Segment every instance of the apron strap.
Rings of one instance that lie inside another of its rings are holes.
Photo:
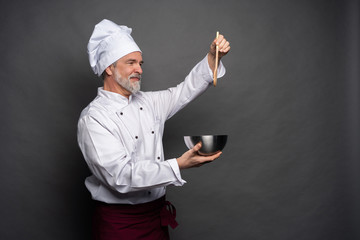
[[[176,218],[176,209],[169,201],[165,201],[165,202],[160,214],[161,218],[161,224],[162,226],[166,226],[170,225],[173,229],[177,227],[178,225],[178,224],[175,218]]]

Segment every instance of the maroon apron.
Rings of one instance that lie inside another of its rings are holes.
[[[155,240],[169,240],[168,224],[173,228],[174,228],[178,225],[175,219],[176,215],[176,209],[171,203],[165,200],[165,196],[154,201],[146,203],[133,205],[127,204],[108,204],[96,201],[93,219],[93,239],[98,240],[130,240],[134,239]]]

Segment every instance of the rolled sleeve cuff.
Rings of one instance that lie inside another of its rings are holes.
[[[176,186],[181,186],[185,184],[186,182],[186,181],[182,179],[179,167],[176,159],[174,158],[175,159],[170,159],[166,161],[169,164],[173,171],[178,181],[173,184]]]
[[[201,74],[206,82],[211,83],[212,83],[214,77],[214,73],[211,69],[208,62],[208,58],[206,54],[205,59],[204,57],[195,68],[197,72]],[[217,72],[217,78],[220,78],[224,76],[226,72],[226,69],[224,65],[221,60],[219,61]]]
[[[220,78],[224,76],[226,72],[226,70],[221,60],[220,60],[217,71],[217,78]],[[211,77],[211,81],[212,79],[213,81],[214,73],[211,69],[207,63],[209,73]]]

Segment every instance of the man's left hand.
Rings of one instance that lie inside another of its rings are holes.
[[[216,54],[216,46],[220,47],[219,48],[218,57],[218,61],[230,51],[230,44],[225,38],[223,35],[219,34],[218,38],[215,38],[211,44],[210,46],[210,50],[208,54],[208,59],[209,65],[212,71],[214,71],[215,66]]]

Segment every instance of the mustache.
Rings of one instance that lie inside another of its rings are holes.
[[[129,79],[132,78],[138,78],[140,81],[142,79],[142,75],[138,73],[134,73],[130,75],[129,78]]]

